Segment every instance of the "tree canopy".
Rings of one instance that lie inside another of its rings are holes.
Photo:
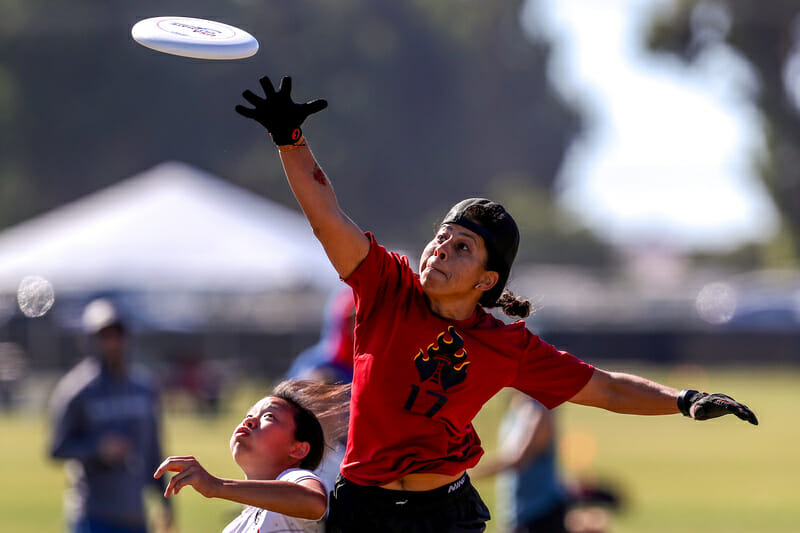
[[[776,205],[783,216],[788,232],[792,257],[796,258],[800,249],[800,179],[797,171],[800,160],[800,33],[797,28],[800,17],[800,3],[793,0],[738,0],[734,2],[703,0],[675,0],[671,6],[652,22],[648,38],[648,45],[652,50],[671,54],[690,63],[702,58],[704,54],[726,47],[745,60],[758,82],[752,97],[761,114],[768,150],[759,161],[754,161]]]

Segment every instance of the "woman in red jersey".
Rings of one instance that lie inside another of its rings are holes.
[[[503,387],[515,387],[551,409],[566,401],[632,414],[653,415],[681,413],[699,420],[731,413],[756,424],[754,413],[729,397],[670,388],[637,376],[600,370],[542,341],[520,320],[507,325],[484,310],[500,306],[509,316],[528,316],[530,305],[504,289],[520,242],[516,223],[501,205],[483,198],[463,199],[450,210],[422,254],[417,274],[407,257],[385,250],[370,232],[364,233],[340,208],[332,187],[310,150],[300,128],[306,117],[328,106],[323,99],[300,104],[291,101],[291,78],[283,78],[277,92],[267,77],[260,79],[265,99],[245,90],[243,96],[252,107],[236,106],[238,113],[265,126],[277,147],[291,189],[338,274],[353,288],[356,304],[354,364],[348,443],[339,478],[331,496],[327,532],[482,532],[490,515],[465,473],[477,463],[484,450],[471,422],[482,406]]]

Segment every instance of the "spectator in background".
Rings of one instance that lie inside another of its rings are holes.
[[[501,524],[501,531],[517,533],[602,533],[607,531],[611,511],[617,510],[621,503],[619,492],[610,485],[588,480],[567,480],[560,474],[557,434],[554,414],[534,399],[515,391],[498,429],[498,448],[497,457],[478,466],[471,474],[476,477],[496,476],[496,498]]]
[[[49,453],[53,458],[66,460],[70,486],[65,504],[67,518],[74,533],[145,533],[148,529],[147,515],[143,494],[146,485],[163,492],[164,481],[153,479],[152,472],[160,465],[159,422],[157,392],[147,378],[131,369],[128,360],[126,326],[118,310],[108,299],[93,300],[85,309],[82,322],[89,355],[60,380],[51,398],[53,430]],[[171,506],[165,501],[156,523],[157,530],[169,530],[172,521]]]
[[[485,476],[497,474],[497,498],[504,531],[519,533],[567,533],[565,522],[569,500],[568,490],[559,474],[555,425],[552,413],[535,400],[521,393],[515,393],[499,428],[499,447],[498,458],[476,469],[474,476]]]

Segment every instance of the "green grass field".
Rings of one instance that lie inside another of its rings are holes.
[[[686,373],[654,368],[633,368],[617,366],[617,370],[631,371],[677,387],[685,383],[711,391],[723,391],[751,405],[762,423],[756,428],[730,417],[699,423],[680,417],[638,417],[613,414],[570,404],[556,409],[566,476],[595,475],[612,481],[623,490],[627,506],[612,518],[613,533],[669,533],[693,531],[708,533],[800,533],[800,460],[797,453],[800,434],[796,406],[800,405],[800,369],[752,369]],[[61,506],[65,478],[61,466],[48,460],[44,449],[47,432],[45,415],[35,412],[0,415],[0,470],[4,482],[0,491],[0,530],[5,533],[62,532]],[[236,477],[240,474],[228,451],[228,437],[244,411],[270,385],[242,387],[228,402],[224,414],[214,418],[198,417],[185,409],[171,408],[166,412],[164,445],[166,454],[193,454],[217,476]],[[179,533],[219,532],[240,508],[232,503],[205,499],[187,488],[174,500]],[[501,418],[506,396],[500,395],[487,406],[475,422],[490,456],[494,451],[496,423]],[[488,504],[494,509],[493,480],[480,480],[476,484]],[[488,531],[499,532],[493,525]]]

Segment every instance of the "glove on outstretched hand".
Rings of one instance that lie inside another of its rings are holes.
[[[292,101],[290,93],[292,84],[291,77],[282,77],[277,93],[269,78],[265,76],[259,80],[265,94],[265,98],[261,98],[249,90],[243,91],[243,97],[255,107],[251,108],[241,105],[237,105],[234,110],[245,117],[255,120],[264,126],[271,135],[274,143],[279,146],[293,144],[300,140],[302,133],[300,127],[306,118],[310,115],[327,108],[327,100],[319,99],[300,104]]]
[[[678,406],[683,414],[696,420],[707,420],[729,414],[734,414],[739,418],[748,422],[754,425],[758,425],[758,421],[754,413],[746,406],[736,401],[732,398],[724,394],[719,393],[709,394],[692,390],[682,390],[677,400]]]

